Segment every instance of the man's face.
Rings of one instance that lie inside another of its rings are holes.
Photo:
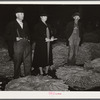
[[[47,20],[47,16],[42,16],[40,17],[45,23]]]
[[[78,20],[81,18],[77,15],[73,17],[73,19],[78,21]]]
[[[24,13],[22,12],[18,12],[17,14],[16,12],[16,17],[20,20],[22,21],[24,18]]]

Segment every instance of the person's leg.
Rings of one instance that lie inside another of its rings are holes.
[[[71,60],[74,54],[74,45],[73,44],[69,44],[68,57],[69,60]]]
[[[39,67],[40,73],[40,75],[43,75],[43,68],[41,67]]]
[[[20,66],[22,62],[23,48],[22,48],[21,44],[16,42],[14,45],[14,78],[19,78],[21,73],[20,68]]]
[[[77,57],[79,49],[79,45],[76,45],[75,48],[75,60]]]
[[[75,63],[75,43],[74,42],[76,41],[73,40],[71,41],[69,41],[69,45],[68,58],[68,64],[70,65],[74,65]]]
[[[32,52],[33,54],[32,53],[33,59],[32,57],[32,62],[31,75],[35,75],[35,76],[39,74],[40,72],[39,68],[40,64],[39,66],[39,61],[40,61],[42,60],[38,60],[38,56],[36,52],[37,52],[34,48],[34,52]]]
[[[24,46],[24,51],[23,60],[24,68],[25,76],[30,75],[31,75],[31,71],[32,59],[32,53],[31,48],[29,43],[25,42],[26,44],[25,48]]]
[[[48,74],[48,71],[50,66],[46,66],[45,74]]]
[[[76,59],[78,54],[79,48],[80,38],[76,40],[75,47],[75,59]]]

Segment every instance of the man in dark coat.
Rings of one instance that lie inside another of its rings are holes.
[[[12,39],[14,46],[13,44],[14,55],[13,53],[14,61],[14,78],[19,78],[21,76],[21,72],[20,67],[23,61],[24,68],[24,72],[25,76],[26,76],[31,74],[31,58],[32,60],[31,53],[31,49],[29,41],[29,32],[27,24],[24,20],[23,22],[24,16],[24,12],[22,8],[21,7],[17,7],[19,8],[16,8],[16,13],[15,11],[16,16],[16,20],[11,22],[11,23],[8,24],[7,28],[7,32],[11,37],[11,41]]]
[[[75,64],[76,62],[76,58],[78,53],[79,47],[80,44],[81,46],[82,41],[83,27],[82,28],[80,21],[79,23],[80,15],[77,11],[77,13],[74,13],[73,17],[72,15],[73,19],[75,20],[67,24],[69,25],[66,26],[66,30],[65,33],[66,31],[67,45],[69,45],[68,60],[68,64]]]
[[[52,36],[51,35],[51,31],[49,25],[46,23],[47,19],[47,15],[46,13],[42,13],[40,16],[40,20],[38,24],[36,25],[34,29],[34,33],[33,33],[34,35],[34,39],[36,44],[35,46],[34,55],[33,62],[32,66],[34,67],[34,71],[37,71],[39,69],[41,75],[45,74],[43,73],[43,68],[47,67],[46,68],[45,73],[46,75],[48,72],[49,66],[53,64],[52,54],[52,50],[51,41],[54,41],[54,37]]]

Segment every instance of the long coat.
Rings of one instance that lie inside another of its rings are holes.
[[[68,46],[69,42],[68,40],[72,33],[74,28],[74,21],[72,21],[68,23],[65,30],[66,38],[67,40],[67,44]],[[80,45],[81,45],[83,37],[84,29],[81,24],[80,22],[78,23],[79,27],[79,36],[81,40],[80,41]]]
[[[41,21],[35,26],[34,31],[34,40],[36,44],[35,47],[33,60],[33,64],[32,64],[34,68],[43,67],[50,65],[52,65],[52,47],[50,42],[49,58],[49,60],[48,62],[47,49],[47,42],[45,41],[46,35],[46,29],[48,26],[50,35],[51,38],[51,31],[49,26],[47,24],[47,26]]]

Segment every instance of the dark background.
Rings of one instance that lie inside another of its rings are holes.
[[[24,5],[23,4],[17,5],[13,4],[13,5],[2,4],[1,6],[0,4],[0,35],[4,35],[5,29],[7,24],[11,21],[15,19],[15,10],[17,6],[19,6],[23,7],[25,14],[25,19],[27,22],[29,26],[31,33],[33,29],[35,24],[36,24],[39,19],[39,15],[41,10],[44,10],[48,15],[48,23],[50,23],[53,28],[56,29],[57,29],[58,25],[59,25],[62,36],[63,36],[63,32],[65,27],[70,20],[72,20],[72,14],[75,12],[80,12],[81,16],[81,21],[85,29],[87,27],[88,23],[91,23],[92,29],[95,29],[95,26],[98,22],[98,26],[100,22],[100,5],[35,5],[37,4]]]

